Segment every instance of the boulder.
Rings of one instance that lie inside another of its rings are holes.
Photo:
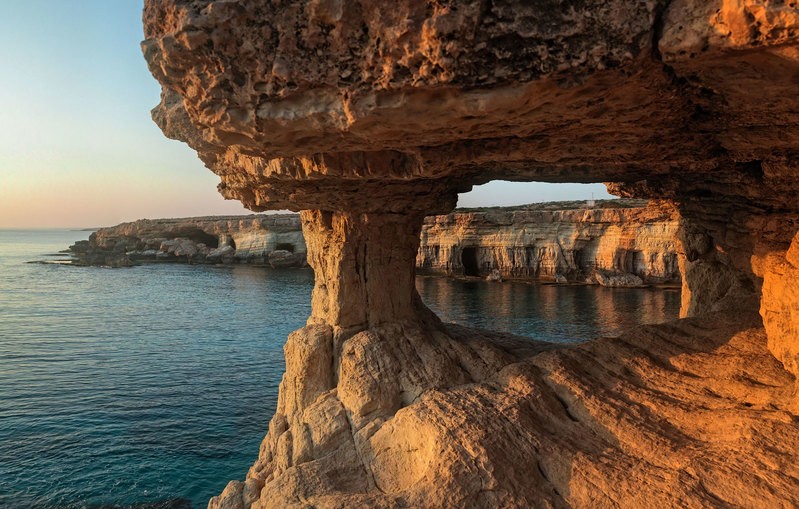
[[[593,277],[599,285],[607,287],[626,287],[631,288],[644,286],[643,280],[639,277],[633,274],[620,272],[614,272],[599,270],[594,270]]]

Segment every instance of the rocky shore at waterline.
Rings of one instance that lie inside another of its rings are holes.
[[[422,229],[420,246],[416,260],[417,272],[430,274],[478,276],[494,280],[512,279],[594,284],[614,287],[680,283],[677,237],[679,229],[679,216],[675,208],[666,204],[643,200],[620,199],[594,202],[578,201],[542,203],[515,207],[497,207],[478,209],[459,209],[450,214],[426,217]]]
[[[90,235],[89,240],[79,241],[69,247],[74,264],[88,266],[128,267],[141,263],[168,262],[199,264],[223,264],[246,263],[276,267],[307,267],[305,244],[302,235],[299,216],[295,214],[254,214],[247,216],[221,216],[166,219],[144,219],[99,229]]]
[[[621,199],[596,202],[572,201],[477,209],[460,209],[450,214],[428,217],[423,226],[416,265],[420,274],[478,277],[494,281],[511,279],[594,284],[612,287],[634,287],[655,284],[676,284],[680,282],[676,242],[678,218],[674,208],[642,200]],[[120,267],[152,262],[211,264],[249,263],[277,268],[307,266],[306,251],[299,214],[254,215],[242,216],[141,220],[97,230],[88,240],[75,243],[69,249],[75,264]]]

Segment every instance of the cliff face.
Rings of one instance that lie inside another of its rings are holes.
[[[429,217],[425,219],[416,266],[419,271],[451,275],[456,274],[486,276],[497,270],[503,278],[538,279],[597,283],[595,274],[635,275],[645,283],[672,283],[680,281],[677,253],[678,215],[673,207],[659,204],[647,207],[645,202],[622,201],[586,210],[583,204],[571,204],[574,208],[564,210],[556,204],[520,209],[494,209]]]
[[[488,276],[496,270],[505,279],[530,279],[598,283],[596,275],[614,276],[634,275],[647,284],[680,282],[677,252],[678,217],[674,207],[637,200],[617,200],[589,207],[583,202],[552,203],[470,212],[466,211],[425,218],[415,267],[421,272],[446,275]],[[172,261],[190,263],[260,263],[278,267],[306,265],[306,249],[298,214],[140,220],[98,230],[89,239],[70,246],[78,265],[124,266],[143,261]]]
[[[300,210],[310,263],[316,275],[311,318],[288,339],[280,401],[257,460],[244,483],[232,482],[211,507],[527,507],[537,505],[553,507],[790,507],[799,505],[797,357],[794,237],[799,229],[799,93],[799,7],[791,0],[444,1],[402,0],[396,2],[316,0],[145,0],[143,52],[164,93],[152,115],[166,135],[187,142],[221,179],[220,192],[255,210],[282,208]],[[672,201],[679,209],[684,316],[698,317],[659,327],[639,329],[622,338],[558,349],[442,326],[420,302],[412,283],[424,216],[451,212],[458,193],[493,179],[558,182],[606,182],[615,194]]]
[[[301,266],[306,265],[306,251],[298,216],[293,214],[219,217],[204,217],[173,219],[145,219],[100,229],[92,234],[88,241],[81,241],[69,248],[77,259],[75,263],[85,265],[127,266],[140,261],[175,261],[191,263],[227,263],[240,262],[268,264],[274,267]]]

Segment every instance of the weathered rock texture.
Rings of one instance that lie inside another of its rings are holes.
[[[422,231],[422,240],[416,262],[417,270],[431,273],[488,276],[497,271],[504,279],[536,279],[598,283],[603,284],[624,279],[641,283],[677,283],[681,280],[678,264],[678,215],[675,208],[668,204],[651,204],[641,201],[617,200],[588,207],[585,202],[569,202],[469,211],[457,211],[448,215],[426,218]]]
[[[91,234],[88,241],[80,241],[69,248],[76,258],[75,263],[85,265],[128,266],[140,261],[167,261],[193,263],[251,263],[266,264],[276,267],[297,267],[306,265],[306,249],[302,235],[299,217],[295,214],[266,215],[140,220],[100,229]]]
[[[459,328],[437,330],[408,326],[379,326],[349,337],[336,349],[329,327],[311,325],[292,334],[286,345],[287,372],[281,385],[278,409],[246,482],[232,482],[209,507],[441,507],[445,508],[526,507],[795,507],[799,502],[798,434],[797,417],[785,410],[793,396],[793,377],[767,352],[765,336],[756,316],[748,315],[731,324],[727,316],[691,319],[661,327],[646,326],[621,338],[555,349],[526,340]]]
[[[793,0],[423,1],[253,0],[146,0],[144,54],[164,93],[153,117],[167,135],[187,142],[221,179],[220,191],[253,209],[284,208],[303,211],[303,227],[316,280],[310,324],[289,339],[280,406],[246,484],[231,484],[212,507],[491,506],[663,507],[789,507],[799,504],[797,416],[788,410],[795,401],[796,347],[793,237],[799,229],[799,93],[799,8]],[[411,284],[423,216],[450,212],[458,192],[496,178],[521,181],[580,182],[609,181],[611,190],[624,196],[672,200],[680,211],[685,316],[728,311],[727,318],[704,318],[642,331],[621,339],[523,356],[489,338],[442,328],[419,301]],[[761,305],[768,327],[745,317]]]
[[[785,256],[771,254],[765,262],[763,270],[764,280],[760,310],[769,340],[769,348],[788,370],[795,374],[799,372],[799,234],[798,232]],[[799,397],[794,403],[794,411],[799,412]]]

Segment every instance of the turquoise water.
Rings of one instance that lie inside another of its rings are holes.
[[[277,389],[284,367],[281,349],[289,332],[303,325],[308,315],[313,275],[309,270],[275,270],[243,266],[212,267],[162,264],[123,269],[101,269],[25,262],[58,260],[48,255],[89,236],[87,231],[0,231],[0,508],[77,508],[108,504],[113,506],[175,499],[173,506],[204,508],[209,497],[219,493],[229,479],[242,478],[254,460],[276,403]],[[625,290],[420,278],[417,283],[424,300],[446,320],[557,341],[575,341],[617,333],[639,322],[655,322],[677,317],[679,292],[658,290]]]

